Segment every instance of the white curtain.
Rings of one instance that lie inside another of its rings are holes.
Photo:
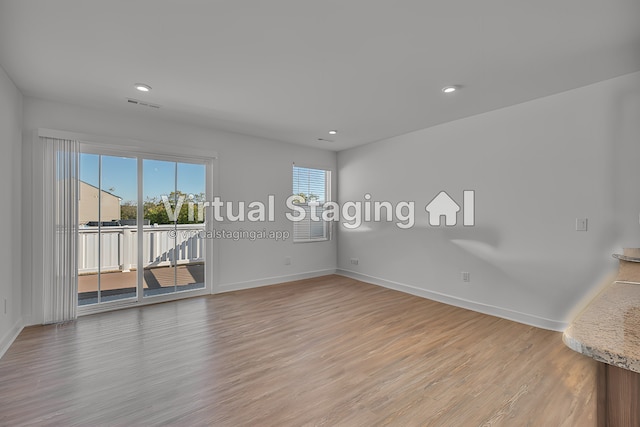
[[[42,137],[40,141],[44,144],[43,189],[44,244],[43,248],[44,292],[43,297],[44,323],[57,323],[75,319],[77,315],[77,294],[78,290],[77,261],[77,223],[78,201],[78,169],[79,141]]]

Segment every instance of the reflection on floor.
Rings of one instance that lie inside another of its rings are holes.
[[[194,289],[200,289],[204,287],[204,263],[199,263],[180,265],[175,268],[170,266],[164,267],[145,268],[143,275],[144,296],[148,296]],[[133,270],[129,272],[117,272],[101,273],[100,278],[101,302],[136,297],[137,271]],[[78,281],[78,297],[79,305],[93,304],[98,302],[98,274],[88,274],[79,276]]]

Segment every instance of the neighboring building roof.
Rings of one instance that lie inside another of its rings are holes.
[[[95,186],[82,180],[79,180],[79,182],[83,183],[102,192],[118,198],[118,199],[122,200],[122,198],[108,191],[102,189],[102,190]]]

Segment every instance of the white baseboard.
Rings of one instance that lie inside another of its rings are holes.
[[[249,281],[230,283],[219,285],[216,293],[221,293],[239,290],[248,289],[265,286],[289,282],[306,279],[328,275],[337,273],[335,269],[325,269],[327,270],[322,270],[290,275],[272,277],[253,280]]]
[[[4,355],[14,341],[23,329],[24,327],[22,320],[23,319],[19,319],[5,334],[0,340],[0,359]]]
[[[461,298],[419,288],[413,286],[387,280],[344,269],[338,269],[335,273],[364,282],[380,286],[432,300],[482,313],[544,329],[556,331],[564,331],[568,325],[566,322],[543,318],[532,314],[524,313],[482,303],[472,301]]]

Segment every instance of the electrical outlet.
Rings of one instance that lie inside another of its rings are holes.
[[[468,272],[461,272],[461,278],[463,282],[470,282],[470,273]]]
[[[291,265],[292,263],[291,256],[286,256],[284,261],[285,265]]]
[[[351,264],[354,265],[358,265],[359,263],[359,259],[357,258],[351,258],[350,261]]]
[[[4,313],[6,316],[7,312],[7,300],[8,299],[4,298]]]

